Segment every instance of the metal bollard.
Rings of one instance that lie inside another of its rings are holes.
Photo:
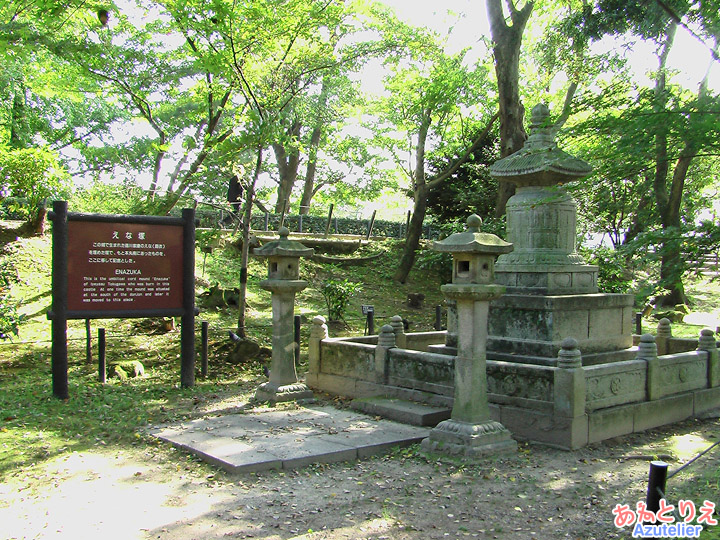
[[[201,377],[207,377],[208,367],[208,333],[209,325],[208,321],[202,321],[201,330]]]
[[[86,361],[88,364],[92,363],[92,343],[91,326],[90,319],[85,319],[86,341]]]

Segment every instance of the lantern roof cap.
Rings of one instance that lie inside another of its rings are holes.
[[[283,226],[278,230],[279,239],[271,241],[253,251],[254,255],[261,257],[281,256],[288,257],[309,257],[313,255],[314,250],[305,246],[300,242],[288,239],[289,229]]]
[[[532,109],[531,116],[530,135],[520,150],[494,163],[490,168],[490,175],[496,178],[514,183],[520,187],[536,185],[545,186],[559,184],[585,177],[592,173],[592,168],[590,164],[563,151],[558,148],[555,139],[557,128],[548,122],[550,111],[546,105],[538,104]]]
[[[496,235],[490,233],[480,232],[479,228],[482,224],[481,218],[473,213],[467,220],[466,224],[467,226],[465,231],[452,234],[443,240],[433,242],[433,249],[440,252],[488,254],[496,255],[511,252],[513,249],[513,244],[506,242]]]

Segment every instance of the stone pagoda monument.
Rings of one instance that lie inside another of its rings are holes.
[[[313,393],[305,384],[298,381],[295,364],[294,319],[294,302],[296,293],[306,288],[309,282],[299,279],[299,258],[312,256],[314,250],[294,241],[288,239],[289,231],[286,227],[281,227],[279,231],[280,238],[254,250],[254,255],[268,259],[268,278],[260,283],[260,287],[271,292],[273,325],[272,330],[272,355],[269,380],[256,389],[255,400],[273,403],[289,401],[304,400],[313,398]]]
[[[556,365],[562,341],[569,337],[576,339],[585,364],[630,359],[617,352],[632,347],[633,296],[621,294],[599,294],[597,286],[598,268],[585,262],[576,250],[576,202],[561,186],[567,182],[587,177],[593,171],[589,164],[560,150],[555,141],[555,127],[549,124],[549,108],[541,104],[533,108],[531,115],[531,134],[521,150],[496,162],[490,169],[491,176],[516,184],[516,193],[507,203],[507,240],[515,246],[513,252],[501,255],[496,264],[497,282],[506,286],[508,293],[491,304],[488,355],[491,359],[550,365]]]
[[[482,220],[475,214],[468,218],[466,232],[451,234],[447,239],[434,243],[434,250],[450,253],[453,257],[453,282],[440,287],[447,299],[457,302],[457,354],[454,360],[454,398],[451,418],[440,422],[421,443],[422,448],[429,451],[472,457],[516,451],[517,443],[503,425],[491,418],[488,402],[488,388],[486,368],[486,350],[489,302],[503,295],[505,288],[495,283],[494,263],[496,255],[511,252],[514,247],[493,234],[478,232]]]

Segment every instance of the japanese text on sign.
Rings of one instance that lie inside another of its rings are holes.
[[[173,309],[182,307],[182,226],[133,223],[77,222],[70,221],[68,227],[68,310],[114,310]]]

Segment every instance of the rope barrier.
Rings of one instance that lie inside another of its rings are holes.
[[[720,441],[717,441],[705,450],[683,465],[676,470],[669,474],[668,473],[667,480],[679,473],[709,452],[714,448],[719,445],[720,445]]]

